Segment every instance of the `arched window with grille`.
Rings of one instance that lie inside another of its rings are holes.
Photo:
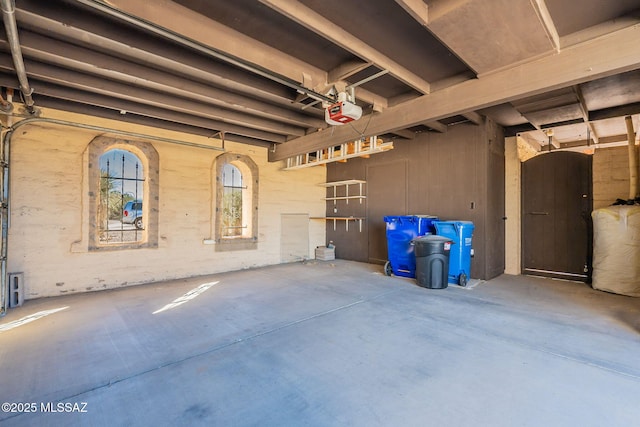
[[[157,152],[151,144],[139,141],[132,141],[106,137],[97,137],[88,146],[89,186],[89,250],[107,250],[157,247],[159,162]]]
[[[243,192],[247,189],[243,184],[243,178],[240,169],[232,164],[225,164],[223,168],[222,179],[223,184],[222,215],[222,231],[223,237],[243,236],[243,229],[247,228],[246,222],[247,216],[243,209]]]
[[[255,248],[257,230],[258,192],[258,170],[256,164],[247,156],[229,153],[217,157],[213,171],[215,178],[216,193],[214,209],[216,213],[215,230],[216,241],[219,245],[218,250],[229,250]]]
[[[99,240],[101,244],[116,244],[134,242],[139,242],[143,240],[144,220],[144,191],[145,173],[144,168],[139,158],[131,152],[123,149],[111,149],[100,156],[100,193],[98,209],[98,224]]]

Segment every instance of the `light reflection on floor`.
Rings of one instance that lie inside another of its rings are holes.
[[[49,310],[42,311],[29,315],[17,320],[1,325],[0,326],[0,332],[4,332],[23,325],[37,320],[49,315],[69,308],[68,306]]]
[[[191,290],[182,296],[176,299],[172,302],[166,305],[160,309],[152,313],[157,314],[174,308],[179,306],[195,298],[200,295],[211,287],[219,283],[219,281],[214,282],[205,283]]]

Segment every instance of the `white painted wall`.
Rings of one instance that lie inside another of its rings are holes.
[[[259,201],[258,250],[215,252],[215,246],[203,243],[211,237],[213,214],[211,169],[216,156],[223,152],[150,141],[158,152],[160,161],[159,194],[159,242],[157,248],[93,252],[88,250],[87,239],[89,226],[87,170],[85,151],[90,141],[102,133],[64,126],[38,123],[19,127],[11,140],[10,209],[10,223],[8,249],[8,272],[24,272],[25,299],[97,290],[281,263],[281,236],[288,230],[281,230],[281,213],[296,213],[322,217],[325,211],[324,188],[318,185],[326,181],[326,168],[318,167],[293,171],[281,171],[282,163],[268,163],[266,148],[226,142],[225,150],[250,156],[259,168]],[[45,110],[41,116],[103,126],[202,144],[221,146],[221,141],[77,115]],[[325,227],[323,222],[309,221],[309,255],[316,246],[325,244]]]

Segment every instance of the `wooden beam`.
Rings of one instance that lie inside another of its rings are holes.
[[[602,148],[610,144],[628,145],[628,139],[626,134],[621,134],[619,135],[614,135],[606,137],[601,137],[599,141],[598,148]],[[569,141],[561,143],[561,148],[571,148],[580,147],[585,148],[589,147],[593,148],[595,146],[586,139],[585,139],[583,140]]]
[[[426,94],[430,92],[430,84],[425,80],[359,39],[297,0],[259,0],[264,4],[279,12],[288,18],[302,25],[359,57],[374,64],[384,70],[388,70],[394,76],[419,92]]]
[[[298,82],[303,82],[303,73],[308,75],[312,81],[318,83],[327,81],[327,73],[324,71],[233,29],[225,26],[207,17],[177,3],[169,0],[156,0],[152,2],[145,0],[109,0],[109,5],[121,11],[174,32],[203,45],[260,66],[272,72]]]
[[[545,0],[535,0],[531,2],[540,20],[545,31],[555,50],[559,52],[560,46],[560,38],[558,34],[555,26],[546,5]]]
[[[424,26],[428,26],[428,7],[426,3],[422,0],[396,0],[396,4],[397,3],[419,23]]]
[[[593,111],[589,112],[589,117],[590,121],[595,121],[628,115],[640,114],[640,102],[613,107]]]
[[[430,121],[423,123],[424,125],[437,132],[441,133],[445,133],[448,129],[447,125],[445,125],[439,122],[434,120],[435,121]]]
[[[435,92],[387,109],[382,113],[373,115],[367,129],[368,134],[384,134],[396,129],[403,129],[432,120],[436,120],[470,111],[476,110],[557,89],[640,68],[640,51],[636,42],[640,37],[640,25],[628,27],[614,33],[569,47],[552,56],[546,56],[506,69]],[[332,128],[292,140],[277,147],[275,152],[269,152],[269,160],[274,161],[348,141],[358,136],[350,126],[332,127]]]
[[[414,139],[415,137],[415,132],[411,131],[407,129],[399,129],[394,131],[390,133],[392,133],[406,139]]]
[[[346,63],[341,64],[337,67],[333,69],[328,72],[327,82],[330,86],[334,82],[344,80],[353,75],[367,68],[373,64],[369,63],[371,62],[359,61],[354,60]]]
[[[584,121],[586,123],[589,130],[590,139],[592,140],[594,144],[599,144],[599,138],[595,129],[593,125],[589,120],[589,113],[587,105],[581,89],[579,85],[575,85],[574,90],[578,98],[580,110]]]
[[[527,134],[526,133],[524,134],[518,135],[518,138],[530,146],[535,152],[539,152],[542,151],[542,147],[541,143]]]
[[[176,79],[176,76],[158,67],[145,66],[131,63],[113,56],[77,46],[71,47],[71,44],[59,40],[55,40],[29,31],[23,31],[20,36],[22,50],[27,58],[35,60],[40,64],[52,64],[57,67],[66,68],[89,75],[96,74],[108,81],[112,80],[161,93],[167,93],[182,98],[192,99],[207,104],[215,105],[223,108],[287,123],[304,128],[323,128],[324,120],[297,112],[279,105],[270,105],[267,110],[264,102],[248,96],[217,88],[213,85],[201,83],[198,79]],[[8,42],[0,41],[0,47],[5,47],[9,53]],[[181,66],[174,60],[175,70]]]
[[[483,116],[473,111],[471,111],[460,114],[468,120],[476,125],[479,125],[483,123]]]
[[[49,83],[62,88],[71,88],[74,92],[101,95],[110,99],[133,103],[136,107],[145,105],[155,108],[195,116],[225,123],[231,126],[257,130],[274,134],[303,136],[306,132],[304,127],[291,125],[208,104],[196,100],[167,95],[147,88],[135,87],[108,79],[102,79],[91,75],[55,67],[50,67],[42,63],[27,59],[24,64],[28,66],[30,78]],[[13,66],[5,62],[8,57],[0,55],[0,69],[11,70]],[[119,107],[123,110],[136,112],[128,107]],[[118,101],[114,101],[111,107],[118,105]],[[46,84],[40,83],[40,88]]]

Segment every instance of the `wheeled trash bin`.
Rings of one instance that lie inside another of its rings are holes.
[[[416,282],[420,286],[432,289],[443,289],[448,287],[449,257],[452,242],[450,238],[436,235],[425,235],[414,240],[416,264]]]
[[[433,224],[439,217],[428,215],[406,215],[404,216],[385,216],[388,258],[384,268],[384,271],[387,276],[393,274],[397,276],[415,278],[415,260],[414,249],[412,242],[416,237],[423,236],[429,233],[436,233]]]
[[[448,282],[454,284],[458,284],[465,287],[470,276],[471,258],[473,252],[472,245],[472,239],[474,227],[472,221],[436,221],[434,223],[436,234],[449,238],[452,242],[451,252],[449,258],[449,265]]]

